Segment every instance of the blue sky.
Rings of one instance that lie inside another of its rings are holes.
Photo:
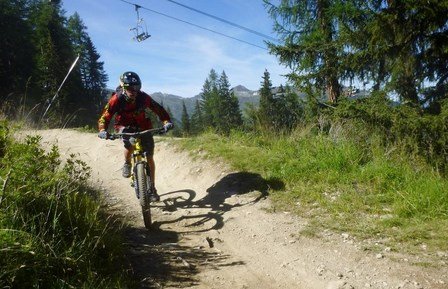
[[[160,92],[178,95],[184,97],[192,97],[200,93],[205,80],[213,67],[219,74],[225,70],[232,87],[241,84],[252,90],[259,90],[265,68],[270,72],[272,84],[276,86],[287,83],[284,74],[288,73],[288,69],[278,63],[277,58],[264,50],[169,18],[144,9],[147,8],[260,46],[265,47],[264,38],[182,7],[166,0],[125,0],[140,5],[139,13],[145,24],[151,37],[141,43],[132,39],[134,35],[130,29],[137,26],[137,15],[134,6],[118,0],[64,0],[62,5],[67,17],[77,12],[87,27],[87,31],[103,61],[105,70],[109,77],[108,88],[115,88],[118,84],[118,76],[125,71],[134,71],[140,75],[143,83],[143,90],[149,93]],[[277,38],[272,29],[273,21],[268,15],[261,0],[175,0],[178,2],[264,34]]]

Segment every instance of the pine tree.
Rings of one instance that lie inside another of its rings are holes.
[[[41,99],[45,101],[45,108],[56,93],[59,86],[76,57],[73,47],[70,40],[68,31],[64,26],[66,19],[64,18],[60,3],[56,2],[36,1],[31,7],[31,11],[30,20],[33,26],[34,34],[34,41],[37,52],[36,56],[37,68],[35,72],[35,78],[43,91]],[[68,114],[75,111],[80,107],[77,104],[79,94],[82,90],[80,75],[75,72],[69,77],[52,106],[52,110],[61,114]]]
[[[203,116],[203,128],[215,128],[218,126],[220,109],[219,101],[220,101],[219,97],[218,86],[218,76],[214,69],[212,69],[209,74],[209,75],[205,81],[201,95],[202,100],[201,101],[202,110]]]
[[[269,44],[271,52],[279,57],[280,62],[292,68],[293,72],[288,75],[289,79],[299,88],[318,97],[327,95],[329,102],[337,103],[341,90],[339,82],[343,77],[338,56],[344,54],[345,47],[337,41],[340,37],[338,28],[341,24],[334,11],[338,11],[336,3],[341,6],[344,2],[333,0],[304,0],[282,1],[277,5],[273,4],[268,0],[263,0],[270,14],[275,20],[274,30],[282,37],[283,44]]]
[[[229,120],[230,118],[231,129],[236,129],[240,128],[243,124],[243,120],[242,113],[240,109],[239,101],[237,97],[235,95],[233,91],[230,95],[229,102],[229,109],[230,113]]]
[[[275,96],[274,100],[274,104],[275,114],[273,114],[273,121],[272,119],[273,127],[277,130],[283,130],[290,131],[297,126],[299,122],[303,117],[303,108],[299,101],[296,93],[288,86],[284,88],[280,86]]]
[[[0,1],[0,30],[2,33],[2,43],[0,46],[0,100],[7,94],[15,92],[24,92],[35,67],[35,62],[33,58],[34,52],[34,46],[31,40],[32,29],[27,20],[29,12],[27,11],[26,1]]]
[[[93,113],[98,112],[103,107],[102,92],[106,86],[106,83],[108,79],[103,67],[104,63],[99,61],[100,56],[97,52],[95,47],[86,31],[87,27],[83,23],[78,14],[76,13],[68,19],[67,28],[70,34],[70,38],[75,51],[75,52],[81,56],[77,67],[81,78],[84,89],[83,95],[84,99],[84,107]]]
[[[222,132],[228,134],[232,128],[233,129],[240,127],[242,124],[242,117],[241,112],[239,108],[239,103],[233,92],[230,92],[230,84],[227,76],[224,70],[219,79],[218,86],[219,100],[218,104],[219,110],[218,118],[216,121],[218,125],[218,130]]]
[[[204,123],[202,109],[199,100],[196,100],[194,111],[191,117],[191,133],[194,134],[200,134],[203,130],[203,125]]]
[[[182,104],[182,120],[181,118],[182,124],[183,134],[188,136],[189,134],[190,136],[191,132],[190,118],[186,108],[185,101],[183,101]]]
[[[426,107],[448,96],[448,68],[447,64],[448,54],[448,40],[446,36],[448,32],[448,2],[435,0],[425,1],[389,1],[380,5],[373,0],[369,1],[372,7],[375,3],[373,16],[369,18],[369,22],[365,29],[359,29],[358,37],[362,32],[367,37],[371,37],[376,40],[368,42],[367,51],[364,55],[382,64],[383,75],[378,78],[385,89],[395,92],[401,100],[416,106]]]
[[[326,94],[331,102],[336,103],[341,93],[341,83],[350,82],[361,82],[372,86],[375,91],[381,90],[407,103],[436,111],[442,99],[447,98],[448,92],[447,40],[448,2],[435,0],[423,1],[386,1],[372,0],[366,1],[306,0],[274,1],[264,0],[270,14],[276,20],[275,28],[282,40],[281,44],[269,44],[271,51],[279,57],[280,62],[292,68],[289,78],[299,89],[313,98],[318,98]]]
[[[262,128],[267,129],[271,128],[273,124],[273,117],[276,112],[274,109],[274,100],[272,92],[272,84],[270,78],[270,73],[266,70],[265,70],[261,84],[262,85],[259,91],[260,96],[260,100],[259,107],[257,115],[257,122]]]
[[[100,56],[97,51],[93,43],[88,36],[87,41],[86,49],[87,51],[86,55],[89,60],[88,73],[89,77],[88,80],[89,94],[92,95],[93,106],[98,111],[102,108],[104,104],[104,100],[102,94],[105,88],[106,88],[106,84],[109,78],[104,69],[104,62],[99,61]]]

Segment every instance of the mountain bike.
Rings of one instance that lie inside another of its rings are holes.
[[[125,136],[129,138],[130,142],[133,146],[134,150],[133,149],[132,159],[131,186],[133,186],[138,200],[141,206],[144,223],[146,228],[150,230],[151,224],[150,196],[153,192],[154,186],[152,185],[152,181],[150,177],[150,168],[147,162],[146,154],[141,143],[141,136],[148,134],[162,134],[166,131],[162,128],[156,128],[138,132],[130,133],[116,133],[108,135],[108,139],[112,140],[119,139]]]

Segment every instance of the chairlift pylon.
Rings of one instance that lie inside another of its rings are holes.
[[[139,42],[141,42],[145,40],[151,36],[152,35],[149,35],[147,30],[147,26],[143,19],[144,18],[140,18],[139,13],[139,8],[141,8],[141,6],[135,4],[135,10],[137,14],[137,23],[136,27],[130,29],[130,31],[134,31],[135,37],[133,37],[133,39]]]

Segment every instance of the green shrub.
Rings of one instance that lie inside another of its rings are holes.
[[[353,100],[343,100],[335,109],[325,114],[330,118],[327,121],[329,129],[336,124],[344,124],[345,128],[352,127],[349,139],[356,140],[360,145],[370,141],[372,135],[380,136],[384,147],[393,147],[401,150],[407,154],[423,157],[426,161],[438,171],[444,175],[448,175],[448,100],[442,103],[441,110],[438,115],[433,115],[426,113],[420,109],[405,105],[397,105],[388,100],[382,95],[373,95],[365,99]]]
[[[59,159],[59,153],[55,145],[46,152],[40,146],[40,138],[36,136],[29,136],[22,142],[12,141],[5,123],[0,129],[0,144],[8,143],[0,160],[0,278],[0,287],[17,288],[104,288],[108,287],[119,288],[126,278],[121,264],[124,253],[121,246],[122,238],[119,224],[102,210],[98,194],[85,185],[90,172],[86,164],[71,156],[63,165]]]

